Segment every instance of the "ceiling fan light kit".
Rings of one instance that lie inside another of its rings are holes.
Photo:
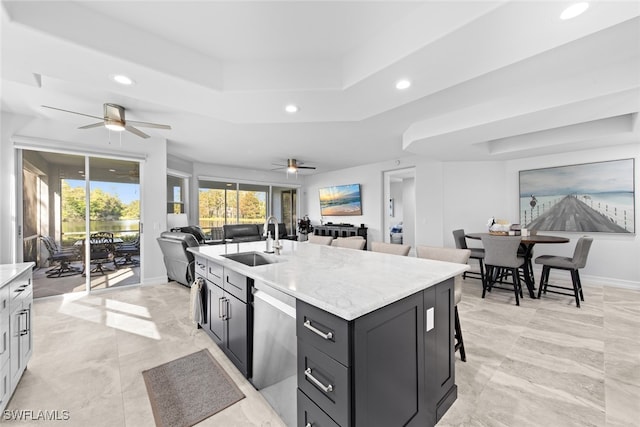
[[[286,160],[286,165],[278,164],[273,165],[278,167],[271,170],[280,170],[284,169],[288,177],[288,173],[295,173],[297,174],[300,169],[306,169],[315,170],[317,167],[309,166],[303,166],[304,163],[297,161],[294,157]]]

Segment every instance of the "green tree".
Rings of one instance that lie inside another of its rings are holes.
[[[140,217],[140,204],[139,200],[135,200],[130,203],[124,206],[122,212],[122,218],[125,219],[139,219]]]
[[[120,219],[123,209],[123,204],[117,196],[105,192],[100,189],[91,190],[90,201],[90,220],[99,220]]]
[[[266,210],[265,203],[261,202],[254,191],[241,191],[240,194],[240,202],[239,206],[240,210],[240,217],[244,219],[264,219],[266,216]]]
[[[84,187],[71,187],[69,183],[66,180],[62,180],[61,198],[62,198],[62,221],[75,220],[81,220],[85,219],[85,191]]]

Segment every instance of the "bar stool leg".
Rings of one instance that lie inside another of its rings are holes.
[[[511,269],[513,277],[514,293],[515,293],[516,301],[516,305],[519,306],[519,301],[520,291],[519,289],[521,285],[520,284],[520,279],[518,271],[518,269],[514,268],[512,269]]]
[[[571,270],[572,283],[574,292],[574,296],[576,301],[576,304],[578,308],[580,307],[580,303],[579,292],[578,287],[579,277],[577,277],[577,270]]]
[[[461,359],[464,362],[466,362],[466,356],[460,323],[457,304],[454,309],[455,315],[455,340],[456,338],[455,350],[459,350]]]

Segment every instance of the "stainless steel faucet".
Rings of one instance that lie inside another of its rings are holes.
[[[275,225],[275,231],[274,242],[273,247],[275,255],[280,255],[280,251],[282,247],[279,241],[279,225],[278,221],[276,217],[272,215],[273,216],[269,216],[265,222],[263,229],[263,236],[266,237],[268,233],[268,225],[272,219]]]

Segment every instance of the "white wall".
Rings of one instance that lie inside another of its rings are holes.
[[[507,204],[507,189],[506,167],[504,162],[448,162],[443,164],[443,173],[444,191],[442,204],[443,210],[443,225],[442,229],[444,245],[450,247],[455,247],[452,231],[456,229],[463,229],[467,232],[487,232],[487,220],[491,217],[509,219],[509,212]],[[480,242],[468,241],[468,245],[480,247]]]
[[[403,216],[403,244],[415,247],[415,200],[416,196],[415,185],[415,178],[406,178],[402,180],[402,194]]]
[[[388,232],[384,226],[384,218],[388,213],[388,200],[384,200],[383,181],[383,172],[416,166],[415,192],[416,196],[415,205],[415,228],[416,244],[437,245],[442,245],[442,167],[440,162],[435,162],[414,157],[410,157],[351,168],[319,174],[312,175],[305,177],[304,187],[302,191],[304,198],[303,211],[308,213],[313,225],[320,225],[319,189],[327,186],[359,183],[361,187],[363,216],[326,217],[325,220],[337,223],[343,222],[358,225],[364,223],[368,230],[368,241],[384,241],[384,234]],[[407,215],[405,202],[402,215]]]
[[[157,261],[162,259],[162,254],[156,240],[162,230],[166,230],[166,140],[157,138],[142,140],[132,135],[124,135],[122,145],[115,142],[109,143],[107,134],[99,129],[77,131],[73,129],[67,133],[68,138],[63,141],[46,139],[47,127],[69,127],[69,123],[41,123],[28,118],[17,117],[3,112],[2,117],[1,164],[0,179],[3,195],[7,195],[8,203],[0,204],[0,263],[13,263],[21,260],[16,258],[13,252],[17,239],[14,201],[16,200],[15,178],[17,174],[14,141],[31,145],[35,149],[45,149],[62,150],[79,153],[88,153],[92,155],[146,157],[145,161],[141,164],[140,178],[141,184],[141,219],[144,228],[141,238],[142,261],[141,278],[142,283],[155,283],[166,282],[166,271],[163,263]]]
[[[547,234],[561,235],[571,239],[570,244],[538,245],[535,249],[536,255],[547,254],[553,255],[572,256],[576,241],[580,236],[587,234],[594,237],[586,267],[580,273],[582,278],[605,283],[614,283],[619,285],[640,288],[640,239],[637,234],[593,233],[563,233],[555,232]],[[509,218],[514,218],[514,222],[518,222],[519,208],[519,171],[540,168],[630,158],[635,158],[635,218],[636,230],[639,219],[640,201],[638,171],[640,164],[640,150],[637,144],[603,148],[598,150],[587,150],[549,156],[544,156],[506,162],[507,186],[505,190]]]
[[[305,177],[303,211],[307,211],[314,225],[320,222],[318,188],[339,184],[360,183],[362,187],[363,203],[363,215],[355,217],[330,217],[331,222],[365,223],[369,230],[369,241],[383,241],[383,220],[388,208],[388,200],[384,200],[382,172],[416,165],[415,193],[416,244],[454,247],[452,231],[460,227],[469,232],[482,232],[487,230],[487,220],[492,217],[506,219],[514,223],[518,223],[518,172],[521,170],[580,163],[628,158],[636,158],[636,171],[640,165],[638,145],[628,145],[517,160],[485,162],[439,162],[417,157],[403,159],[401,167],[394,161],[383,162]],[[589,233],[594,239],[587,266],[580,272],[584,282],[612,284],[640,289],[640,241],[637,235],[626,235],[602,233]],[[564,235],[571,239],[570,244],[538,245],[535,249],[535,254],[555,254],[571,257],[577,238],[584,233],[567,233],[553,232],[554,235]],[[640,194],[635,200],[637,213],[640,209]],[[470,246],[480,246],[479,242],[468,241]],[[640,188],[636,172],[636,189]],[[640,219],[636,212],[636,222]],[[537,278],[540,271],[536,268]]]

